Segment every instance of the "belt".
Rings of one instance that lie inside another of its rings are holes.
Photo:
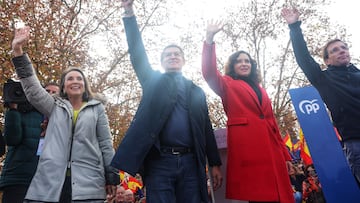
[[[188,153],[192,153],[194,151],[190,148],[186,147],[164,147],[164,146],[160,148],[160,151],[164,153],[175,155],[179,155]]]

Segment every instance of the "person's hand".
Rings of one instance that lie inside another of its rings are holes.
[[[116,196],[108,195],[107,194],[106,199],[104,202],[105,203],[115,203]]]
[[[206,43],[211,44],[213,43],[213,41],[215,34],[219,32],[221,30],[222,30],[224,25],[223,22],[219,21],[215,21],[212,20],[208,21],[208,23],[206,31]]]
[[[30,33],[30,27],[28,26],[26,26],[15,30],[14,38],[12,42],[12,48],[13,54],[16,58],[16,56],[21,56],[23,53],[22,47],[29,41]]]
[[[106,188],[107,199],[113,199],[115,197],[116,193],[117,186],[115,185],[107,185],[105,186]]]
[[[133,4],[134,0],[122,0],[121,7],[125,8],[124,9],[124,11],[123,16],[125,17],[129,17],[134,15],[133,8]]]
[[[300,14],[298,10],[293,8],[294,9],[284,8],[283,8],[281,12],[281,14],[288,24],[292,24],[298,21],[299,19]]]
[[[223,180],[221,173],[220,166],[215,166],[211,167],[211,172],[210,174],[212,178],[213,186],[214,191],[215,191],[221,187],[222,183],[222,178]]]

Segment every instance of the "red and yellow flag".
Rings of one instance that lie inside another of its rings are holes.
[[[126,177],[126,176],[125,172],[120,170],[119,173],[120,182],[122,182]]]
[[[285,144],[289,149],[291,152],[293,149],[293,145],[289,134],[287,133],[283,139],[283,140]]]
[[[135,193],[139,187],[140,190],[143,186],[143,184],[137,179],[129,174],[125,172],[120,170],[119,172],[120,184],[126,189],[130,189]]]
[[[128,188],[130,189],[135,193],[137,190],[142,188],[143,186],[141,182],[137,179],[131,176],[129,176],[128,183]]]
[[[304,135],[301,128],[300,127],[299,134],[300,142],[299,140],[301,147],[300,156],[302,159],[305,165],[309,165],[313,163],[308,147],[305,140]]]
[[[293,151],[295,152],[301,149],[301,144],[300,140],[297,140],[297,142],[293,144]]]

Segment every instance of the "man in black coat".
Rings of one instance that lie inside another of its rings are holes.
[[[290,37],[297,63],[313,86],[317,89],[327,107],[330,111],[332,120],[342,139],[343,148],[350,167],[358,183],[360,184],[360,107],[360,70],[350,62],[351,60],[348,47],[346,43],[338,39],[330,40],[325,46],[323,52],[323,58],[327,67],[324,71],[310,54],[300,27],[301,23],[299,19],[300,14],[297,9],[291,9],[283,8],[282,15],[288,24],[290,31]]]
[[[143,89],[142,99],[134,118],[114,157],[111,165],[116,168],[127,172],[134,176],[143,166],[143,177],[146,189],[148,203],[156,203],[183,202],[192,203],[207,202],[206,161],[210,167],[210,174],[213,180],[214,190],[221,186],[222,178],[220,171],[221,161],[209,117],[205,94],[201,88],[182,76],[182,68],[185,63],[183,50],[178,45],[170,45],[165,47],[161,55],[161,63],[165,73],[153,70],[149,63],[133,11],[133,0],[123,0],[122,5],[125,10],[123,21],[125,28],[131,61],[136,74]]]

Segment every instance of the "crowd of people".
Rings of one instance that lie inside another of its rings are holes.
[[[291,183],[295,200],[295,203],[326,203],[325,199],[319,179],[313,164],[305,165],[301,161],[297,160],[289,170],[289,176]]]
[[[168,203],[183,202],[192,203],[211,202],[211,192],[221,187],[223,179],[220,168],[222,164],[210,119],[204,91],[192,81],[183,76],[182,70],[186,62],[183,49],[175,44],[168,45],[161,52],[161,64],[165,73],[152,69],[137,23],[132,0],[122,0],[124,26],[132,65],[143,91],[142,98],[135,115],[121,143],[115,152],[112,145],[109,123],[104,107],[106,100],[102,95],[92,92],[89,82],[81,68],[69,66],[62,74],[59,85],[41,86],[29,57],[22,49],[29,41],[31,27],[17,28],[12,42],[13,64],[30,108],[23,111],[20,104],[9,102],[6,107],[4,135],[7,146],[7,153],[0,179],[0,188],[3,192],[2,203],[69,202],[110,203]],[[232,53],[226,62],[224,75],[218,70],[214,36],[224,28],[221,21],[208,21],[202,55],[202,74],[209,86],[221,99],[227,118],[227,155],[225,197],[232,200],[244,200],[252,203],[259,202],[298,203],[303,201],[321,203],[325,200],[314,166],[294,163],[281,137],[272,108],[270,99],[261,83],[256,62],[247,51],[241,50]],[[296,59],[311,83],[317,88],[331,111],[333,120],[342,138],[347,158],[355,177],[359,180],[359,140],[360,131],[354,122],[360,121],[360,113],[356,105],[360,94],[357,85],[360,80],[359,71],[350,61],[347,44],[339,40],[329,41],[324,50],[324,59],[329,68],[323,72],[310,55],[300,29],[299,12],[295,9],[284,8],[281,13],[289,27]],[[129,187],[130,178],[138,177],[138,187]],[[350,120],[344,116],[348,111],[352,115]],[[121,178],[123,171],[128,175]],[[346,77],[346,84],[342,83]]]
[[[297,159],[292,161],[293,163],[291,167],[288,172],[292,189],[294,200],[295,198],[295,203],[326,203],[325,197],[323,193],[321,184],[313,164],[305,165],[302,160]],[[142,203],[146,202],[146,187],[138,187],[132,190],[127,185],[128,179],[124,178],[121,182],[117,187],[116,195],[112,197],[108,196],[106,202],[111,203]],[[208,177],[208,203],[213,203],[212,195],[214,195],[211,186],[211,182]],[[138,173],[136,176],[140,183],[142,183],[141,175],[140,177]],[[285,178],[286,176],[284,173],[283,175]],[[128,173],[127,176],[131,176]]]
[[[146,201],[146,189],[143,185],[142,177],[138,174],[134,177],[125,172],[121,172],[120,175],[120,183],[117,187],[115,196],[108,195],[106,201],[108,203],[145,203]],[[132,183],[136,183],[135,185]],[[134,181],[135,179],[135,182],[131,182]]]

